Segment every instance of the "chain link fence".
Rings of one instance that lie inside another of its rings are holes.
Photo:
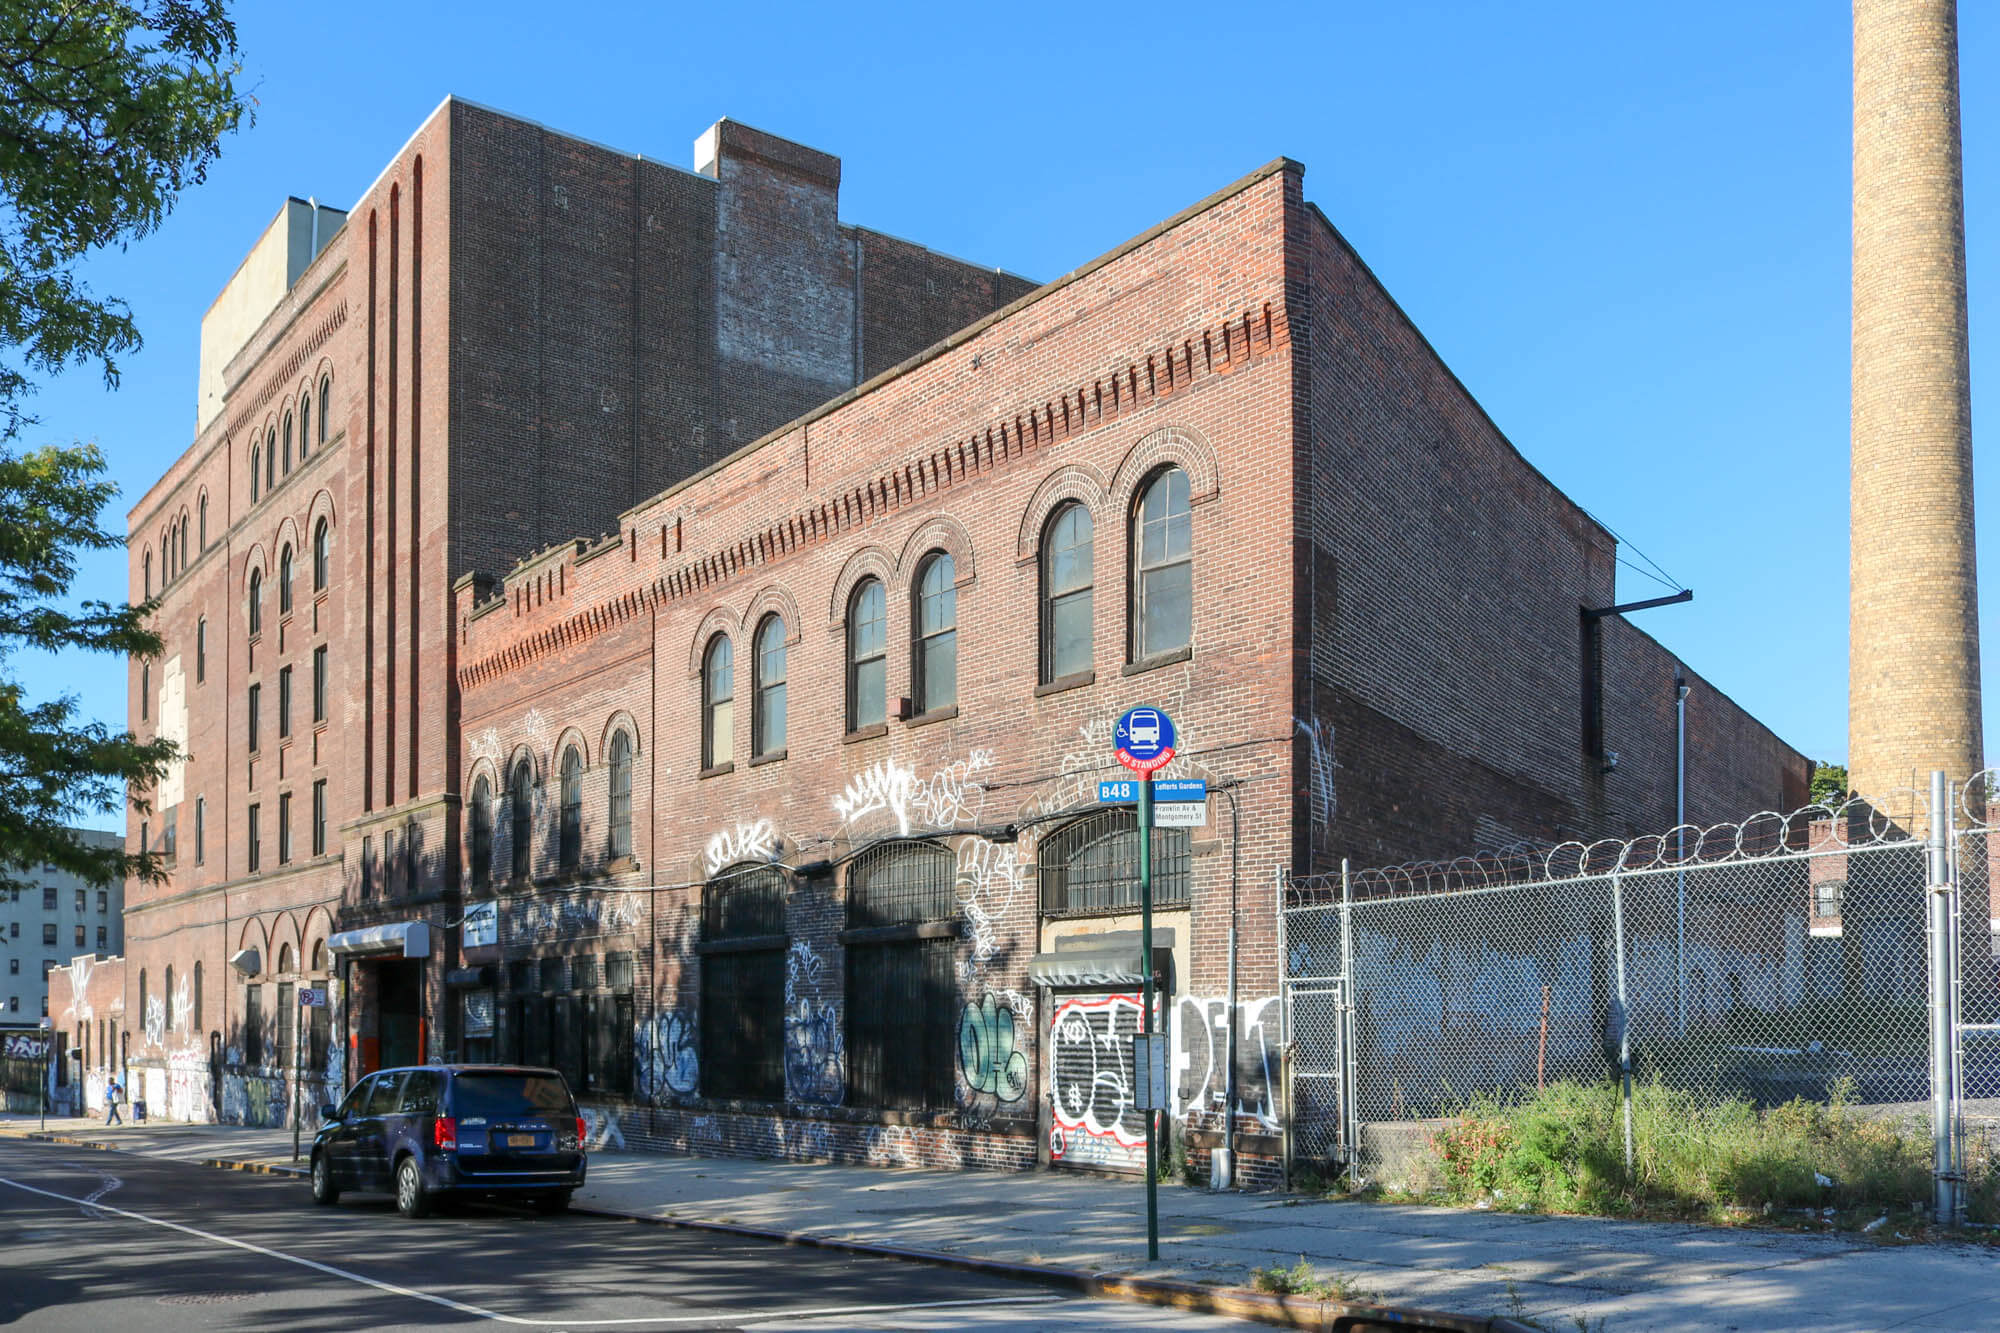
[[[1767,1206],[1858,1198],[1860,1188],[1929,1205],[1934,1138],[1926,803],[1907,795],[1897,806],[1845,805],[1624,841],[1511,852],[1442,863],[1290,878],[1283,894],[1290,1154],[1296,1169],[1347,1170],[1352,1181],[1435,1195],[1500,1193],[1501,1181],[1559,1179],[1547,1202],[1574,1204],[1594,1179]],[[1949,846],[1957,974],[1952,1021],[1959,1208],[1992,1213],[2000,1136],[2000,988],[1986,886],[1993,854],[1983,799],[1975,821],[1960,800],[1938,845]],[[1608,1161],[1578,1139],[1608,1115]],[[1569,1163],[1535,1175],[1537,1153]]]

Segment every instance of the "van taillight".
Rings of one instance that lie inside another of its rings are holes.
[[[440,1116],[434,1120],[434,1146],[441,1150],[453,1150],[457,1149],[456,1132],[456,1121],[454,1117]]]
[[[584,1118],[579,1116],[575,1122],[578,1148],[582,1150],[586,1145],[586,1124]]]

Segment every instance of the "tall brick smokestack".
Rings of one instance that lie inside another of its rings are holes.
[[[1850,780],[1856,792],[1880,797],[1901,786],[1925,789],[1933,768],[1961,781],[1983,764],[1975,568],[1963,199],[1955,0],[1854,0],[1850,690]]]

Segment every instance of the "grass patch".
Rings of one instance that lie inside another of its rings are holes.
[[[1302,1254],[1292,1267],[1276,1266],[1252,1269],[1252,1284],[1255,1290],[1280,1295],[1301,1295],[1312,1299],[1356,1302],[1369,1302],[1376,1299],[1375,1293],[1360,1286],[1358,1280],[1349,1274],[1339,1273],[1322,1277]]]
[[[1826,1103],[1799,1099],[1763,1110],[1744,1100],[1706,1098],[1652,1082],[1635,1086],[1633,1095],[1634,1170],[1625,1169],[1623,1107],[1617,1085],[1560,1083],[1511,1099],[1475,1098],[1429,1140],[1437,1168],[1431,1184],[1448,1202],[1539,1211],[1740,1221],[1796,1209],[1831,1210],[1867,1221],[1885,1212],[1906,1213],[1931,1196],[1931,1142],[1927,1124],[1866,1116],[1846,1105],[1844,1086]]]

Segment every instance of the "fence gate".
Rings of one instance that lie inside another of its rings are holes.
[[[1284,998],[1290,1138],[1288,1160],[1304,1164],[1346,1162],[1350,1157],[1351,1080],[1349,1076],[1352,1016],[1346,980],[1336,977],[1288,978],[1284,984]]]

